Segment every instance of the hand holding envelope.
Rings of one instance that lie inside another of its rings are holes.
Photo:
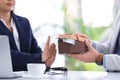
[[[62,36],[62,40],[63,38],[63,37],[73,39],[78,42],[80,43],[75,43],[75,45],[72,45],[74,48],[75,46],[75,49],[72,48],[70,47],[72,46],[68,47],[70,48],[70,50],[73,49],[72,51],[68,51],[72,53],[71,54],[67,54],[67,56],[68,56],[75,59],[85,62],[90,62],[88,63],[92,62],[92,63],[97,61],[99,58],[98,59],[99,54],[100,53],[96,51],[96,50],[92,45],[92,41],[90,40],[89,39],[85,34],[80,33],[76,33],[72,35],[63,36],[65,35]],[[74,54],[74,51],[76,53],[75,50],[77,47],[78,50],[79,48],[79,52],[76,52],[78,53],[82,53],[82,54]],[[77,37],[75,39],[72,37]],[[65,46],[67,45],[63,45],[61,46]]]
[[[85,44],[85,38],[74,36],[76,35],[66,34],[59,34],[58,39],[58,46],[59,54],[63,54],[67,53],[65,54],[76,53],[74,54],[85,53],[87,50],[87,46]]]

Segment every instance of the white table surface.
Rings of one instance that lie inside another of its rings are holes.
[[[38,76],[34,77],[33,76],[29,77],[31,76],[27,77],[24,77],[20,79],[8,79],[11,80],[120,80],[120,72],[104,72],[90,71],[68,71],[68,75],[67,76],[63,75],[59,75],[45,76],[43,78]],[[3,78],[2,80],[4,80]]]
[[[70,71],[68,74],[67,79],[70,80],[120,80],[120,72],[104,72],[90,71]]]

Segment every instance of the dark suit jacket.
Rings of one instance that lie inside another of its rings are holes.
[[[7,28],[3,23],[4,22],[0,21],[0,35],[7,35],[9,38],[11,53],[12,58],[13,70],[16,71],[27,70],[27,66],[26,68],[27,63],[38,63],[42,61],[41,59],[41,55],[42,51],[40,47],[38,45],[36,40],[33,35],[31,28],[31,26],[28,20],[28,19],[25,18],[14,14],[12,14],[13,19],[15,22],[19,36],[20,46],[20,51],[18,51],[18,47],[17,49],[16,45],[13,35]]]

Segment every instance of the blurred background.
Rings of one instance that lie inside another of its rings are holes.
[[[114,22],[115,19],[119,9],[120,9],[120,0],[16,0],[16,2],[15,13],[19,15],[23,16],[29,19],[31,23],[31,26],[33,30],[34,35],[36,38],[38,42],[40,47],[43,49],[46,42],[46,40],[49,34],[51,37],[51,43],[55,42],[56,46],[58,45],[57,43],[58,39],[57,38],[58,34],[68,33],[71,34],[77,32],[79,32],[87,34],[90,38],[90,39],[94,41],[105,42],[106,40],[109,36],[113,26]],[[57,56],[55,61],[53,65],[51,66],[65,66],[70,70],[86,70],[102,71],[104,67],[100,66],[99,66],[94,63],[85,63],[71,58],[64,55],[60,55],[57,51]]]

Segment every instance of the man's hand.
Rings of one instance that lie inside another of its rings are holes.
[[[92,42],[89,40],[88,40],[87,36],[85,42],[88,48],[88,51],[86,53],[78,54],[69,54],[67,55],[73,58],[77,59],[84,62],[95,62],[99,54],[92,46]],[[79,34],[78,36],[80,37]],[[84,37],[85,39],[85,36]]]
[[[50,36],[49,36],[46,43],[45,48],[42,55],[42,61],[45,62],[46,67],[50,67],[53,63],[55,59],[56,55],[56,47],[54,43],[50,44]]]
[[[79,37],[89,39],[89,38],[86,34],[80,33],[76,32],[78,33],[71,34],[76,36]]]

